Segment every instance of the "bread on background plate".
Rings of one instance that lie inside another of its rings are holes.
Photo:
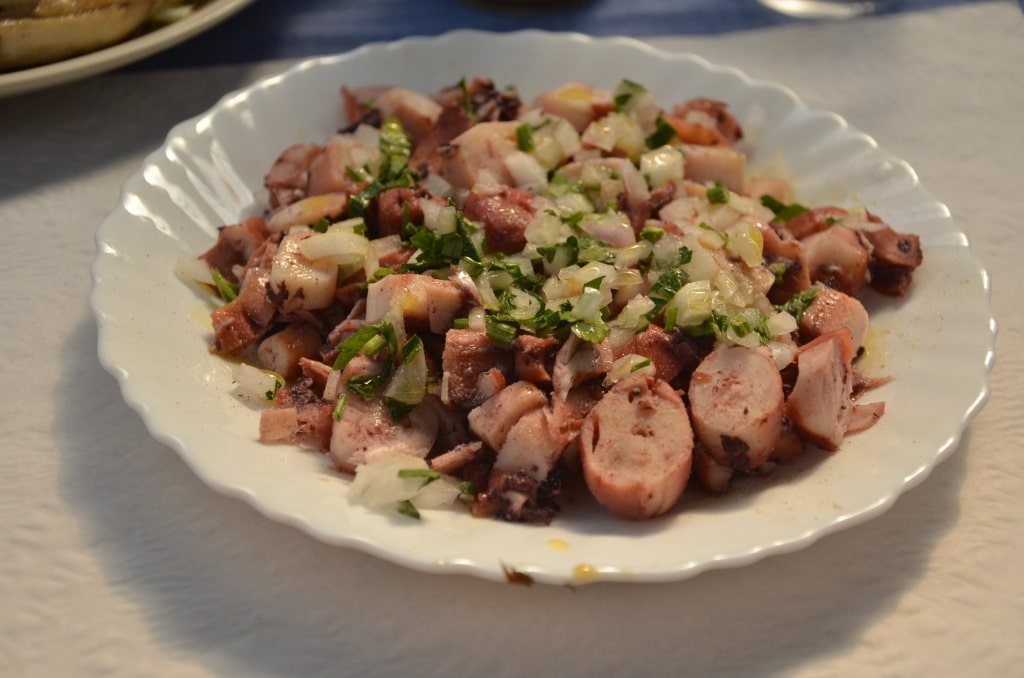
[[[174,5],[181,4],[180,0],[0,0],[0,71],[24,68],[58,61],[90,52],[118,43],[128,37],[157,12]]]

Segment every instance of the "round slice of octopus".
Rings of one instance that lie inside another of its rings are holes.
[[[711,456],[720,464],[741,471],[754,469],[767,461],[779,441],[782,432],[784,399],[782,380],[774,361],[765,350],[721,344],[704,359],[692,375],[688,395],[695,432]]]
[[[578,440],[584,478],[593,496],[611,512],[621,517],[637,520],[650,518],[666,513],[677,503],[686,487],[692,469],[693,435],[686,409],[681,397],[667,382],[644,375],[637,375],[620,381],[602,397],[586,417]]]

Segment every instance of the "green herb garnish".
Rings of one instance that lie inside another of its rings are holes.
[[[709,203],[714,204],[724,204],[728,203],[730,195],[729,189],[720,182],[716,181],[714,186],[707,189],[707,198]]]
[[[523,123],[516,128],[517,143],[520,151],[529,152],[534,149],[533,130],[529,123]]]
[[[787,312],[795,318],[799,323],[807,309],[813,302],[821,289],[818,287],[812,287],[797,293],[784,303],[775,307],[778,312]]]
[[[774,212],[776,221],[783,223],[787,222],[802,213],[808,211],[808,208],[798,203],[785,204],[768,194],[763,194],[760,198],[761,204],[769,208]]]
[[[677,135],[675,128],[663,118],[660,114],[655,121],[655,130],[646,138],[645,142],[648,148],[655,149],[670,143]]]
[[[410,478],[421,478],[423,481],[420,487],[423,487],[441,478],[441,472],[426,468],[410,468],[408,469],[400,469],[397,473],[398,477],[403,479]]]
[[[332,412],[332,419],[339,422],[342,418],[347,404],[347,399],[344,394],[340,394],[338,398],[335,406]]]
[[[225,302],[230,302],[237,298],[239,292],[240,286],[224,277],[217,268],[211,268],[210,271],[218,293]]]
[[[404,500],[397,503],[397,509],[398,513],[417,520],[422,517],[410,500]]]

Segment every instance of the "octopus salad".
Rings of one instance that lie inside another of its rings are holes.
[[[571,82],[526,101],[514,90],[477,77],[428,94],[392,87],[341,89],[342,127],[330,139],[287,147],[264,175],[268,201],[264,213],[220,228],[217,242],[193,262],[192,276],[217,293],[211,350],[235,359],[239,395],[261,402],[259,439],[324,453],[339,472],[353,475],[349,496],[372,507],[417,517],[423,508],[464,503],[474,516],[546,524],[557,515],[562,489],[578,478],[605,510],[627,519],[648,519],[672,511],[691,482],[721,494],[737,475],[762,475],[801,456],[807,447],[837,451],[846,436],[871,427],[884,414],[884,402],[861,403],[860,396],[884,380],[864,377],[858,367],[870,321],[858,294],[867,289],[896,298],[907,294],[922,256],[919,240],[864,210],[799,205],[785,180],[748,173],[741,126],[724,102],[699,98],[663,107],[642,84],[625,79],[612,90]]]

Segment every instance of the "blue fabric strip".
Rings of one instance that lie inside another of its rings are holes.
[[[411,35],[435,35],[458,28],[504,31],[532,28],[560,31],[576,31],[598,36],[619,35],[637,37],[676,35],[708,35],[798,22],[762,6],[754,0],[580,0],[556,3],[552,9],[481,0],[259,0],[209,31],[171,49],[134,65],[132,69],[176,68],[304,57],[346,51],[368,42],[392,40]],[[892,0],[882,14],[930,10],[945,6],[967,4],[985,0]]]

